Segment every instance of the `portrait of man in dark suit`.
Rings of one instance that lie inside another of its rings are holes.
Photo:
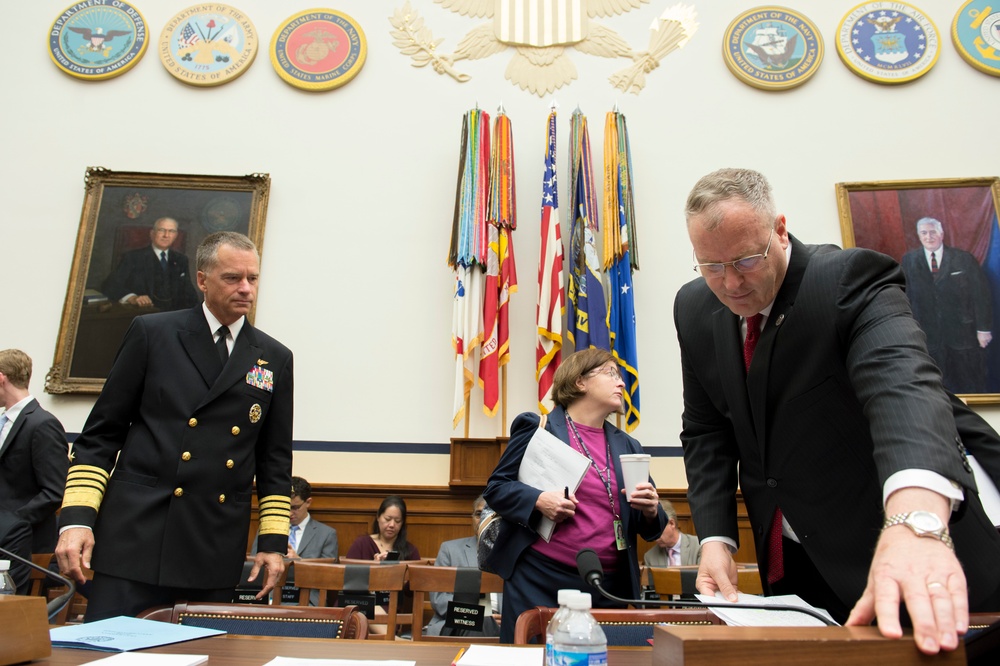
[[[699,277],[683,286],[675,298],[674,317],[681,354],[684,406],[681,435],[692,516],[703,548],[697,583],[699,592],[735,598],[737,571],[732,554],[739,544],[735,492],[742,491],[753,533],[765,594],[796,594],[850,625],[865,625],[877,618],[881,634],[901,638],[900,605],[905,604],[920,651],[954,650],[967,627],[969,609],[986,611],[1000,606],[1000,537],[983,510],[966,453],[1000,446],[1000,438],[992,429],[984,436],[964,414],[969,408],[948,394],[909,307],[901,266],[888,256],[867,249],[805,244],[791,234],[763,174],[746,169],[722,169],[699,179],[687,198],[686,221]]]
[[[110,299],[143,308],[155,308],[161,311],[191,308],[200,301],[190,274],[188,257],[171,248],[178,235],[179,225],[175,219],[163,216],[155,222],[149,233],[151,244],[125,253],[115,268],[102,283],[102,290]]]
[[[916,227],[922,248],[909,251],[902,258],[901,264],[906,278],[908,295],[914,316],[927,336],[928,351],[940,368],[946,388],[955,393],[986,393],[986,348],[992,340],[992,299],[989,284],[979,262],[971,253],[944,244],[944,230],[941,222],[931,216],[917,220]]]
[[[293,358],[289,349],[247,321],[257,296],[260,255],[250,238],[232,231],[208,234],[197,249],[198,284],[206,301],[189,309],[141,315],[132,320],[105,385],[73,447],[60,519],[61,534],[55,551],[62,572],[83,583],[85,566],[95,571],[85,618],[89,621],[120,615],[133,615],[149,607],[184,600],[230,602],[245,562],[253,490],[256,485],[260,538],[251,578],[267,575],[259,596],[268,595],[283,571],[289,531],[292,450]]]

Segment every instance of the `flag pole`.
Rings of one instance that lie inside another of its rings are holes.
[[[471,391],[470,394],[466,395],[465,402],[464,434],[465,439],[468,439],[470,435],[471,403]]]

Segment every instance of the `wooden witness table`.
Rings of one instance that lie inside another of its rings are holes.
[[[208,666],[262,666],[277,656],[304,658],[390,660],[414,660],[417,666],[449,666],[459,650],[468,644],[430,643],[331,640],[325,639],[259,637],[230,635],[223,635],[149,649],[141,652],[176,654],[208,654]],[[33,665],[78,666],[111,654],[88,650],[53,648],[51,657],[29,662]],[[652,662],[652,648],[616,648],[609,649],[608,666],[650,666]],[[537,666],[525,663],[520,666]]]

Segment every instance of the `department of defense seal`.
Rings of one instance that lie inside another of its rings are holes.
[[[54,21],[49,32],[49,54],[56,66],[64,72],[76,78],[87,80],[102,80],[120,75],[132,68],[144,55],[148,45],[145,19],[139,11],[129,3],[119,0],[83,0],[67,7]]]
[[[802,84],[815,74],[823,58],[824,50],[822,38],[814,23],[799,13],[782,7],[764,6],[747,11],[732,21],[724,33],[723,54],[727,66],[738,79],[752,86],[768,90],[788,89]]]
[[[253,62],[258,50],[258,36],[254,25],[243,12],[227,5],[215,3],[189,7],[171,18],[162,31],[159,42],[160,60],[169,73],[185,83],[203,87],[220,85],[233,80],[243,74]]]
[[[956,13],[952,26],[952,40],[960,55],[976,69],[994,76],[1000,76],[1000,0],[968,0]]]
[[[846,15],[838,27],[837,51],[842,60],[849,69],[860,77],[876,83],[897,84],[911,81],[924,75],[934,66],[940,54],[940,42],[936,26],[929,17],[915,7],[903,2],[869,2],[857,6]]]
[[[282,23],[274,33],[270,46],[270,58],[275,70],[284,81],[298,88],[311,91],[325,91],[344,85],[357,76],[365,62],[367,51],[366,37],[359,24],[351,17],[341,12],[328,9],[313,9],[294,15]]]

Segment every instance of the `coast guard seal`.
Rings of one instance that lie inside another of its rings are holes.
[[[1000,76],[1000,0],[969,0],[957,11],[952,26],[952,40],[960,55],[976,69],[994,76]]]

